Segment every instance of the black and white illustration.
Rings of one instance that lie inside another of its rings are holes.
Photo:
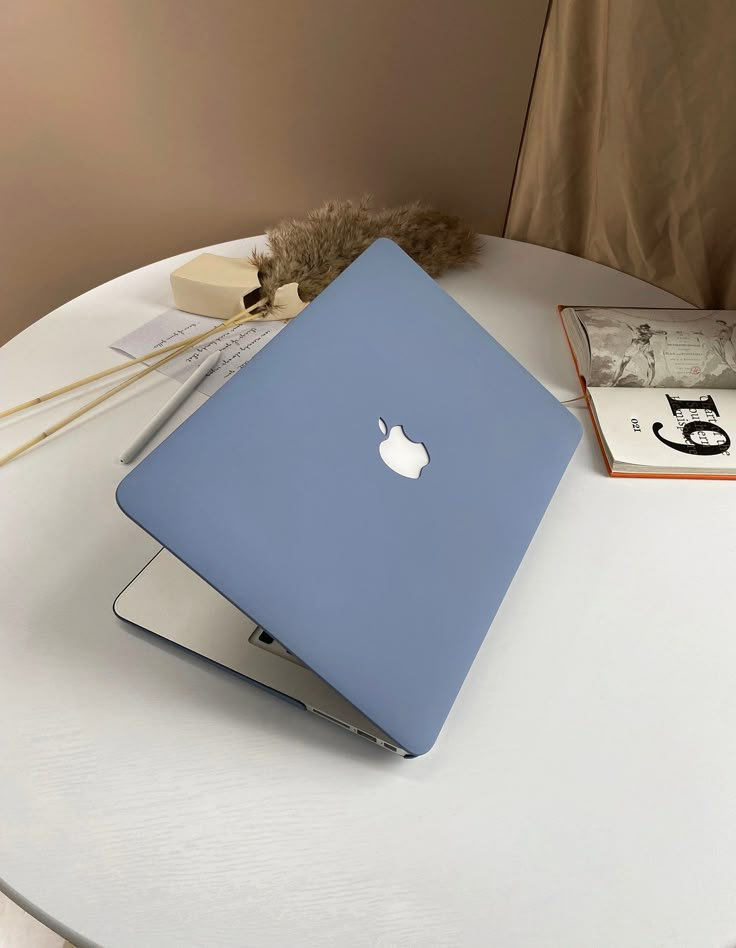
[[[733,341],[734,328],[736,328],[736,323],[730,323],[722,319],[715,320],[718,327],[718,336],[714,343],[714,351],[723,364],[727,366],[736,372],[736,348]]]
[[[647,322],[637,326],[627,325],[632,334],[632,339],[621,359],[611,384],[615,386],[619,384],[633,361],[635,365],[635,371],[639,370],[639,376],[641,376],[640,367],[636,365],[636,360],[644,360],[646,370],[645,385],[652,386],[655,377],[657,360],[653,340],[656,335],[666,336],[666,330],[653,329]],[[666,356],[660,349],[660,359],[664,360]]]
[[[713,311],[699,312],[694,319],[686,309],[674,314],[671,309],[664,314],[655,309],[608,309],[576,308],[576,312],[586,332],[590,346],[591,366],[587,381],[590,386],[712,388],[736,388],[736,345],[734,341],[736,314],[733,319],[723,318],[726,314]]]

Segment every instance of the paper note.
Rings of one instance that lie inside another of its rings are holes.
[[[197,390],[208,396],[214,393],[288,324],[280,321],[259,322],[242,325],[211,336],[200,345],[192,348],[165,363],[158,371],[182,382],[200,361],[219,349],[221,356],[219,363],[200,383]],[[208,331],[218,324],[217,320],[172,309],[165,312],[112,344],[112,348],[136,358],[152,351],[162,349],[176,341]],[[164,355],[146,361],[149,365]]]

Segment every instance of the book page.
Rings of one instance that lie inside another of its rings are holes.
[[[715,311],[573,307],[587,334],[591,352],[591,364],[586,383],[592,387],[614,386],[623,387],[663,387],[736,389],[736,311]]]
[[[598,427],[613,460],[622,464],[662,471],[694,470],[715,473],[728,473],[736,467],[735,448],[732,439],[736,439],[736,391],[715,389],[695,392],[687,389],[647,389],[606,387],[588,390]]]

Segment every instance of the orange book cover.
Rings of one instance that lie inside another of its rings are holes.
[[[588,410],[605,465],[609,476],[616,478],[630,478],[708,480],[736,480],[736,475],[723,473],[709,474],[676,473],[628,472],[613,471],[607,457],[601,432],[592,409],[585,379],[582,375],[575,355],[574,350],[562,317],[563,309],[568,308],[568,304],[558,304],[557,309],[560,320],[568,345],[575,369]]]

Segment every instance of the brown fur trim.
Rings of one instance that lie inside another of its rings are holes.
[[[269,253],[254,252],[251,259],[258,268],[264,302],[271,309],[276,290],[287,283],[298,282],[300,297],[307,303],[312,300],[376,239],[386,237],[392,239],[430,275],[436,277],[452,267],[475,262],[481,247],[478,235],[456,218],[437,211],[419,202],[398,207],[372,210],[370,197],[356,203],[349,201],[331,201],[308,213],[305,219],[284,221],[266,233],[271,247]]]

